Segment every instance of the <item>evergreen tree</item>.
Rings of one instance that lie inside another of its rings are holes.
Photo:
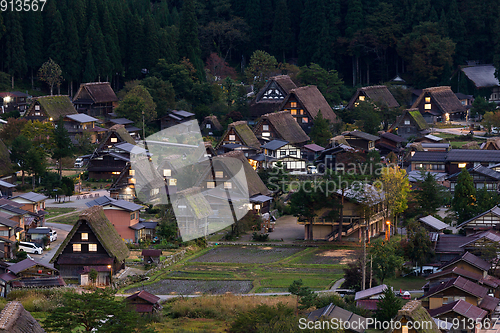
[[[93,57],[92,52],[92,48],[89,48],[87,52],[84,67],[84,71],[82,79],[83,79],[83,82],[94,82],[97,76],[97,71],[95,66]]]
[[[69,157],[73,155],[73,146],[67,130],[64,126],[64,120],[62,116],[61,116],[58,121],[57,125],[54,130],[51,138],[53,142],[52,158],[58,161],[59,179],[62,179],[62,158]]]
[[[329,129],[329,124],[328,120],[324,119],[320,109],[314,121],[314,123],[310,135],[309,135],[312,141],[320,146],[325,147],[328,145],[329,141],[333,136]]]
[[[457,183],[455,187],[454,196],[452,200],[451,206],[453,210],[457,215],[457,220],[458,224],[459,224],[475,216],[477,204],[476,195],[476,190],[471,176],[465,167],[461,172],[458,177]]]
[[[145,39],[145,45],[147,45],[148,51],[144,56],[144,62],[146,69],[151,70],[155,66],[158,61],[159,57],[159,51],[158,28],[151,14],[149,12],[144,19],[144,30],[143,28]]]
[[[54,60],[54,61],[64,67],[65,55],[67,48],[65,34],[65,28],[63,20],[61,14],[58,9],[55,14],[54,20],[51,24],[51,32],[49,45],[47,51],[47,55]]]
[[[194,66],[198,79],[205,82],[205,74],[202,60],[201,59],[201,54],[200,45],[198,37],[198,26],[195,8],[194,0],[185,0],[182,9],[182,18],[180,23],[179,38],[182,42],[178,45],[180,57],[186,57]]]
[[[12,76],[12,89],[14,89],[14,77],[16,76],[21,77],[27,72],[26,55],[24,48],[24,40],[22,32],[22,28],[20,22],[20,17],[18,12],[12,12],[7,15],[7,24],[6,22],[7,30],[5,47],[6,55],[5,60],[7,71]]]
[[[400,270],[404,262],[404,259],[400,250],[399,242],[394,240],[388,241],[377,240],[377,241],[372,242],[371,246],[370,253],[373,257],[373,270],[375,275],[382,284],[387,277],[394,277],[396,270]]]
[[[402,243],[406,257],[412,261],[415,265],[420,266],[420,273],[422,273],[423,265],[431,260],[434,256],[433,245],[427,231],[421,224],[414,222],[407,224],[407,236],[406,241],[403,241]]]
[[[142,62],[144,50],[143,43],[144,38],[144,34],[142,28],[143,26],[141,18],[136,14],[129,14],[129,17],[127,23],[128,24],[127,29],[130,40],[135,42],[125,41],[127,48],[127,62],[126,69],[128,71],[126,76],[130,78],[137,78],[141,75],[141,71],[143,67],[143,62]]]
[[[386,288],[377,303],[377,310],[375,316],[380,322],[388,322],[392,320],[398,313],[402,306],[402,302],[401,299],[397,298],[393,291],[389,288]]]
[[[283,63],[287,62],[286,61],[285,52],[287,52],[290,48],[292,40],[292,34],[290,26],[290,14],[287,7],[285,0],[279,0],[276,7],[274,23],[272,31],[271,48],[274,54],[278,57],[283,57]]]
[[[260,0],[246,0],[245,13],[245,20],[250,28],[250,41],[248,44],[248,52],[250,53],[254,51],[258,46],[262,36],[262,20],[261,5]]]
[[[429,21],[434,22],[439,22],[439,20],[438,15],[433,5],[431,8],[431,9],[429,17]]]
[[[306,65],[310,63],[318,48],[318,38],[321,34],[323,26],[325,25],[324,8],[323,1],[319,0],[306,0],[300,25],[299,46],[299,65]]]
[[[293,24],[291,24],[292,36],[291,47],[294,57],[297,57],[297,53],[298,45],[300,30],[300,24],[297,24],[297,22],[301,22],[303,20],[301,18],[304,8],[303,0],[288,0],[288,7],[290,15],[293,19]]]
[[[468,57],[468,44],[465,38],[466,34],[466,26],[464,21],[458,8],[456,0],[452,0],[448,8],[449,9],[447,17],[448,29],[448,35],[456,44],[461,46],[456,48],[456,51],[454,56],[455,64],[460,65],[465,64]]]
[[[73,81],[81,79],[82,69],[81,63],[82,61],[80,52],[76,52],[73,50],[80,50],[81,47],[80,42],[80,37],[74,14],[74,10],[70,9],[67,16],[66,21],[66,30],[65,34],[67,38],[66,41],[64,72],[63,73],[69,83],[69,95],[73,97]]]
[[[36,70],[44,61],[43,56],[43,25],[42,16],[40,11],[31,11],[23,14],[27,16],[27,20],[25,21],[24,38],[26,45],[29,45],[29,51],[26,55],[26,59],[27,67],[29,68],[31,76],[32,90],[34,87],[34,74]],[[73,48],[73,50],[79,50],[79,46],[78,48]],[[75,52],[73,53],[79,54],[79,52]],[[0,26],[0,32],[1,30],[1,24]],[[0,37],[1,40],[1,34]]]
[[[22,135],[18,135],[20,136],[16,136],[12,142],[12,146],[10,150],[10,159],[16,168],[22,172],[21,177],[23,187],[25,184],[25,173],[28,169],[27,160],[27,154],[32,145],[29,139]]]
[[[420,175],[422,179],[418,184],[418,188],[416,196],[418,205],[420,208],[422,214],[427,215],[431,214],[435,214],[443,202],[442,197],[442,187],[437,182],[434,176],[431,172],[426,172],[425,170],[421,170]]]
[[[364,25],[363,5],[361,0],[347,0],[347,13],[345,19],[346,24],[345,35],[348,38],[352,38],[357,31],[363,29]]]

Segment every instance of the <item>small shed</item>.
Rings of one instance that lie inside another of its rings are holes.
[[[158,264],[160,261],[160,257],[162,253],[162,251],[161,250],[149,249],[144,249],[141,254],[143,257],[145,263],[151,264],[153,263]]]
[[[162,307],[159,303],[160,298],[146,291],[142,290],[137,292],[130,296],[126,298],[126,301],[135,308],[136,312],[141,313],[150,313],[156,312],[162,309]]]
[[[430,215],[423,217],[419,218],[419,222],[421,222],[423,226],[427,231],[432,232],[440,232],[447,228],[449,225],[434,217],[431,215]]]

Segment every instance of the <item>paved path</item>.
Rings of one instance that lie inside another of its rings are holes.
[[[46,250],[40,255],[34,254],[30,254],[34,260],[40,263],[48,266],[53,267],[53,264],[50,264],[49,262],[57,251],[59,247],[66,237],[68,233],[72,228],[72,225],[61,224],[57,223],[46,223],[46,226],[51,228],[56,231],[58,235],[56,241],[51,243],[50,250]]]
[[[342,279],[337,280],[331,288],[330,291],[335,291],[340,288],[340,286],[344,283],[345,279],[344,278],[340,278]]]

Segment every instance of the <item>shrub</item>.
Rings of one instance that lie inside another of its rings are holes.
[[[252,237],[253,240],[255,241],[264,242],[268,241],[269,237],[269,234],[261,234],[257,232],[253,232]]]

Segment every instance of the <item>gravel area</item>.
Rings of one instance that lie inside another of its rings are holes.
[[[134,293],[143,289],[153,294],[160,295],[166,295],[174,293],[182,295],[186,295],[199,293],[206,294],[223,294],[228,292],[235,293],[247,293],[253,288],[252,281],[219,280],[211,281],[165,279],[153,284],[143,286],[145,287],[132,288],[125,291],[127,293]]]
[[[298,248],[266,247],[249,247],[243,246],[241,247],[218,247],[211,250],[202,256],[192,259],[191,262],[203,262],[234,263],[247,263],[251,264],[258,263],[262,264],[267,263],[271,263],[285,258],[304,249]]]

